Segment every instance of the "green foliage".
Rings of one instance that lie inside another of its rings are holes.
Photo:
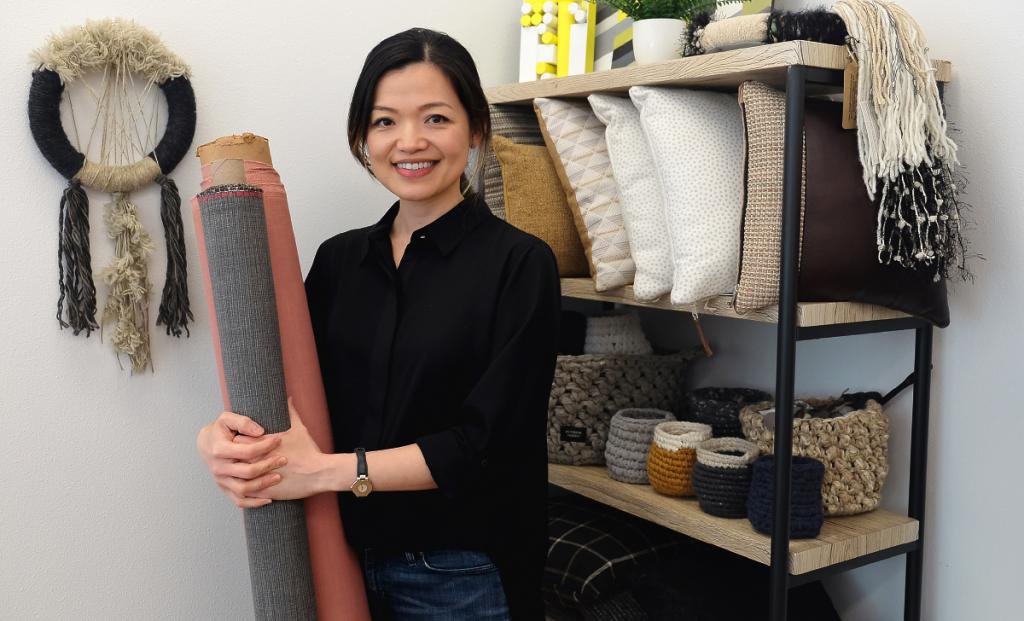
[[[644,19],[661,18],[676,18],[689,21],[693,16],[699,13],[714,11],[720,6],[748,1],[746,0],[601,0],[607,4],[627,14],[636,21]]]

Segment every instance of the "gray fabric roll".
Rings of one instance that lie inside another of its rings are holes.
[[[256,420],[269,434],[286,431],[290,426],[262,195],[258,187],[236,186],[214,186],[198,196],[220,343],[224,375],[232,410]],[[255,616],[258,621],[309,621],[317,618],[303,503],[299,501],[276,501],[263,507],[244,510],[244,516]]]

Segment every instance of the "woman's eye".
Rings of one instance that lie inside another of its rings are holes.
[[[448,121],[447,117],[439,114],[435,114],[428,117],[428,123],[435,124],[440,124]]]
[[[386,117],[381,117],[372,122],[372,126],[377,127],[386,127],[392,124],[392,120]]]

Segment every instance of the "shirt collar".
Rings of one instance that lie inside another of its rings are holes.
[[[421,238],[433,243],[443,257],[449,255],[468,234],[487,217],[492,215],[484,202],[479,196],[469,195],[453,208],[429,224],[413,232],[412,239]],[[400,201],[396,201],[380,220],[369,229],[368,237],[371,241],[381,241],[387,239],[399,210]],[[367,244],[366,254],[369,254],[370,244]]]

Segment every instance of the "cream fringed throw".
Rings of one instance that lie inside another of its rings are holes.
[[[904,267],[933,271],[935,280],[949,276],[951,269],[964,272],[964,244],[961,236],[958,189],[953,179],[957,147],[949,137],[933,69],[928,57],[924,33],[909,14],[895,3],[876,0],[838,0],[832,8],[846,24],[850,53],[859,64],[857,102],[858,143],[867,192],[878,208],[877,241],[879,262],[887,264],[894,262]]]

